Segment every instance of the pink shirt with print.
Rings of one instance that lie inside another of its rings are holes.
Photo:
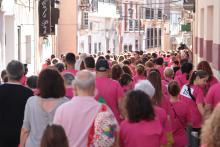
[[[193,85],[190,86],[192,95],[196,98],[195,99],[194,101],[190,96],[188,92],[188,88],[187,85],[184,85],[182,89],[181,88],[180,97],[181,101],[186,104],[187,108],[186,109],[188,108],[190,111],[192,119],[192,124],[193,128],[201,128],[202,122],[202,116],[197,106],[199,104],[204,104],[204,96],[205,98],[203,91],[201,87]]]

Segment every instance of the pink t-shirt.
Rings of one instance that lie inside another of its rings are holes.
[[[177,81],[177,82],[181,89],[183,85],[188,84],[187,75],[186,74],[182,74],[178,76],[176,76],[174,80]]]
[[[161,65],[158,69],[160,73],[162,81],[164,78],[164,69],[166,69],[162,66]]]
[[[75,76],[78,71],[79,70],[71,69],[67,69],[69,70],[65,70],[61,73],[63,74],[67,72],[69,72],[73,74]]]
[[[181,74],[182,76],[182,73],[180,69],[176,71],[175,76],[176,77],[180,76]]]
[[[159,119],[155,118],[155,120],[149,121],[144,121],[144,120],[137,123],[132,123],[127,120],[125,120],[121,123],[120,128],[120,139],[121,147],[160,147],[162,143],[162,139],[164,136],[162,127],[160,123]]]
[[[167,132],[171,131],[170,123],[168,122],[167,115],[166,111],[162,108],[158,106],[154,106],[154,109],[156,117],[159,119],[162,125],[162,127],[163,127],[165,132]]]
[[[62,126],[64,129],[68,139],[70,147],[85,147],[87,146],[89,131],[97,114],[101,107],[101,104],[96,101],[93,97],[79,97],[77,96],[72,99],[68,102],[60,106],[57,110],[54,117],[54,123]],[[109,109],[107,111],[111,112]]]
[[[164,78],[166,79],[162,80],[162,88],[163,94],[169,97],[168,86],[169,82],[173,80],[174,79],[168,78]]]
[[[187,135],[185,129],[187,127],[187,123],[190,123],[191,121],[191,117],[190,110],[184,108],[187,108],[187,105],[184,103],[180,101],[173,103],[171,103],[171,111],[170,115],[172,127],[172,131],[174,139],[174,143],[173,146],[176,147],[183,147],[187,145],[188,144],[188,140]]]
[[[166,111],[167,114],[169,114],[171,109],[170,105],[169,98],[168,96],[163,94],[161,101],[161,102],[158,106],[162,108]]]
[[[220,83],[213,85],[209,90],[205,98],[205,103],[211,105],[211,106],[213,110],[220,101],[220,89],[219,91],[220,87]]]
[[[66,87],[65,90],[65,96],[70,99],[72,99],[74,95],[73,88],[71,87]]]
[[[20,80],[21,83],[24,87],[26,84],[27,78],[24,74]]]
[[[213,76],[209,82],[208,80],[204,88],[204,92],[208,92],[208,90],[211,89],[209,88],[218,83],[218,81],[214,76]]]
[[[202,116],[197,106],[199,104],[203,104],[204,102],[204,97],[205,97],[203,92],[202,88],[201,88],[198,86],[192,85],[190,86],[191,90],[191,94],[194,96],[195,100],[193,100],[189,94],[187,85],[184,85],[181,90],[180,94],[180,98],[182,102],[183,102],[188,106],[187,108],[191,111],[192,123],[193,128],[201,128],[202,120]]]
[[[96,80],[96,84],[97,92],[96,100],[99,100],[100,97],[104,98],[104,101],[105,99],[107,105],[110,107],[119,123],[123,120],[120,118],[120,114],[118,104],[119,100],[124,97],[124,92],[121,86],[118,81],[110,79],[111,78],[103,77],[97,77]]]

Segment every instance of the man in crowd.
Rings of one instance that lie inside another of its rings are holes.
[[[0,139],[0,146],[3,147],[17,147],[19,143],[20,133],[23,122],[25,105],[28,98],[33,95],[33,92],[29,89],[21,85],[21,79],[24,73],[24,68],[23,64],[18,61],[12,60],[7,66],[6,70],[8,78],[8,82],[2,85],[0,85]]]

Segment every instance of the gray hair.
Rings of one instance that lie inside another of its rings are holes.
[[[65,82],[68,86],[71,85],[72,85],[72,81],[74,80],[74,77],[72,73],[68,72],[67,72],[63,74],[63,77]]]
[[[140,90],[147,94],[151,99],[153,97],[155,93],[155,89],[149,80],[142,80],[138,81],[137,85],[136,83],[134,89],[136,90]]]
[[[14,60],[12,60],[12,61],[8,63],[6,70],[9,80],[12,80],[19,81],[22,77],[24,73],[24,66],[21,62]]]
[[[82,90],[87,90],[95,86],[95,74],[87,70],[83,70],[81,71],[80,71],[77,73],[73,82],[73,85],[77,87]]]

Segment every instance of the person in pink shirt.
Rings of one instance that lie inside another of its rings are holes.
[[[170,115],[172,127],[172,131],[174,139],[174,143],[173,146],[176,147],[184,147],[188,145],[188,141],[186,129],[187,127],[187,125],[191,123],[191,117],[190,110],[188,109],[183,109],[188,107],[187,106],[187,105],[181,101],[178,97],[179,95],[180,89],[177,82],[175,81],[171,81],[168,86],[168,89],[170,97],[171,112]]]
[[[175,81],[177,81],[180,87],[181,89],[182,87],[182,86],[189,83],[190,76],[193,69],[193,67],[192,63],[184,63],[181,68],[182,74],[178,76],[175,76]]]
[[[87,57],[86,57],[84,61],[85,65],[85,69],[90,71],[94,73],[95,73],[95,61],[94,57],[90,56],[89,56]]]
[[[180,93],[180,98],[188,107],[185,109],[189,109],[191,114],[192,120],[192,131],[198,135],[197,137],[200,135],[200,132],[202,124],[202,117],[204,114],[204,109],[203,104],[204,106],[204,101],[205,95],[204,95],[202,87],[206,84],[206,82],[208,79],[208,75],[205,71],[201,71],[195,71],[193,72],[188,85],[184,85],[181,90]],[[197,139],[199,139],[192,135],[191,136],[192,138]],[[197,145],[199,145],[198,143]]]
[[[167,146],[168,144],[168,146],[172,144],[173,144],[173,140],[171,130],[171,124],[169,118],[168,120],[168,116],[165,110],[162,108],[156,105],[153,105],[156,117],[159,118],[160,121],[163,128],[163,131],[166,136],[165,140],[163,141],[165,144],[165,141]],[[155,89],[151,83],[150,81],[146,80],[142,80],[140,81],[136,84],[135,85],[134,90],[140,90],[144,92],[149,96],[151,100],[155,93]]]
[[[133,88],[134,87],[132,78],[129,74],[125,73],[123,74],[122,74],[119,81],[121,86],[122,86],[123,91],[126,92],[132,90]]]
[[[133,78],[133,83],[135,84],[140,80],[145,80],[146,78],[146,72],[145,68],[142,64],[138,64],[136,67],[136,74]]]
[[[75,76],[78,71],[76,70],[75,69],[75,65],[76,61],[74,53],[67,53],[65,57],[65,59],[66,71],[65,69],[62,73],[70,72],[71,73]]]
[[[152,99],[153,104],[154,104],[164,109],[168,115],[170,112],[169,97],[163,93],[162,88],[162,83],[160,73],[157,69],[153,69],[155,70],[152,70],[148,76],[148,79],[154,87],[155,89],[155,93]]]
[[[155,68],[158,69],[159,73],[160,71],[161,79],[164,79],[164,65],[163,67],[164,59],[161,57],[160,57],[156,59],[155,62]]]
[[[95,128],[99,128],[104,132],[103,134],[107,140],[112,139],[116,140],[118,132],[118,125],[116,119],[113,114],[111,110],[105,105],[106,110],[104,112],[110,114],[112,120],[114,120],[115,128],[110,127],[112,126],[105,126],[105,123],[97,123],[101,126],[94,126],[94,123],[97,122],[97,117],[103,105],[99,103],[95,100],[95,91],[96,87],[95,76],[93,73],[86,70],[82,70],[77,73],[74,80],[73,84],[75,92],[75,97],[68,102],[60,106],[57,110],[54,117],[54,124],[61,125],[64,129],[68,139],[70,147],[85,147],[90,146],[90,135],[94,136],[95,134],[92,135],[92,132],[96,132]],[[101,129],[104,127],[106,127],[106,130]],[[112,135],[108,135],[110,132]],[[100,141],[104,141],[102,138]],[[108,116],[106,122],[109,118]]]
[[[97,61],[96,66],[96,87],[97,91],[96,100],[98,100],[100,102],[106,103],[111,109],[113,112],[119,123],[121,122],[123,118],[120,115],[120,105],[122,100],[124,96],[124,92],[121,86],[118,81],[114,80],[113,81],[110,77],[109,79],[109,65],[106,59],[101,59]]]
[[[33,76],[35,75],[28,77],[27,79],[26,86],[32,90],[34,94],[35,95],[39,95],[39,91],[37,87],[37,84],[38,76]]]
[[[118,64],[114,64],[111,69],[111,77],[114,81],[115,80],[119,81],[120,78],[123,73],[123,71],[122,67]]]
[[[175,77],[182,75],[182,71],[181,71],[181,68],[184,63],[188,63],[188,59],[182,59],[180,61],[177,59],[178,62],[176,62],[174,61],[174,63],[173,66],[175,67],[173,68],[175,72]],[[178,67],[180,63],[180,67]],[[176,67],[176,68],[175,68]]]
[[[220,90],[219,92],[220,87],[220,83],[216,83],[218,84],[213,85],[209,90],[205,98],[205,105],[206,115],[212,114],[211,113],[220,101]]]
[[[202,146],[200,147],[219,147],[220,145],[219,139],[220,125],[220,105],[218,104],[209,118],[209,119],[206,120],[203,126],[202,131],[201,138],[202,142]]]
[[[20,81],[23,86],[27,85],[26,84],[27,78],[26,76],[28,72],[28,69],[27,64],[23,64],[24,68],[24,74],[21,79]]]
[[[209,78],[206,84],[203,89],[204,89],[204,91],[205,95],[206,95],[210,87],[217,83],[218,83],[218,81],[214,76],[211,68],[208,62],[206,61],[201,61],[197,66],[197,70],[202,70],[206,71],[209,75]]]
[[[139,90],[134,90],[127,94],[125,107],[127,112],[127,119],[123,121],[120,125],[120,141],[121,147],[144,147],[142,146],[149,147],[159,147],[164,144],[162,140],[165,136],[164,137],[163,129],[160,122],[158,118],[155,117],[155,113],[149,97],[148,95],[143,92]]]
[[[154,63],[152,61],[148,61],[145,63],[145,67],[147,75],[149,75],[150,72],[153,68],[154,70]]]
[[[65,96],[70,99],[72,99],[74,95],[74,93],[73,90],[74,92],[72,85],[72,81],[74,80],[74,76],[71,74],[73,73],[67,72],[63,74],[64,83],[65,87]]]
[[[168,86],[169,82],[173,80],[174,74],[174,72],[172,68],[170,67],[166,67],[164,71],[164,79],[162,81],[162,88],[163,94],[169,96],[168,90]]]

